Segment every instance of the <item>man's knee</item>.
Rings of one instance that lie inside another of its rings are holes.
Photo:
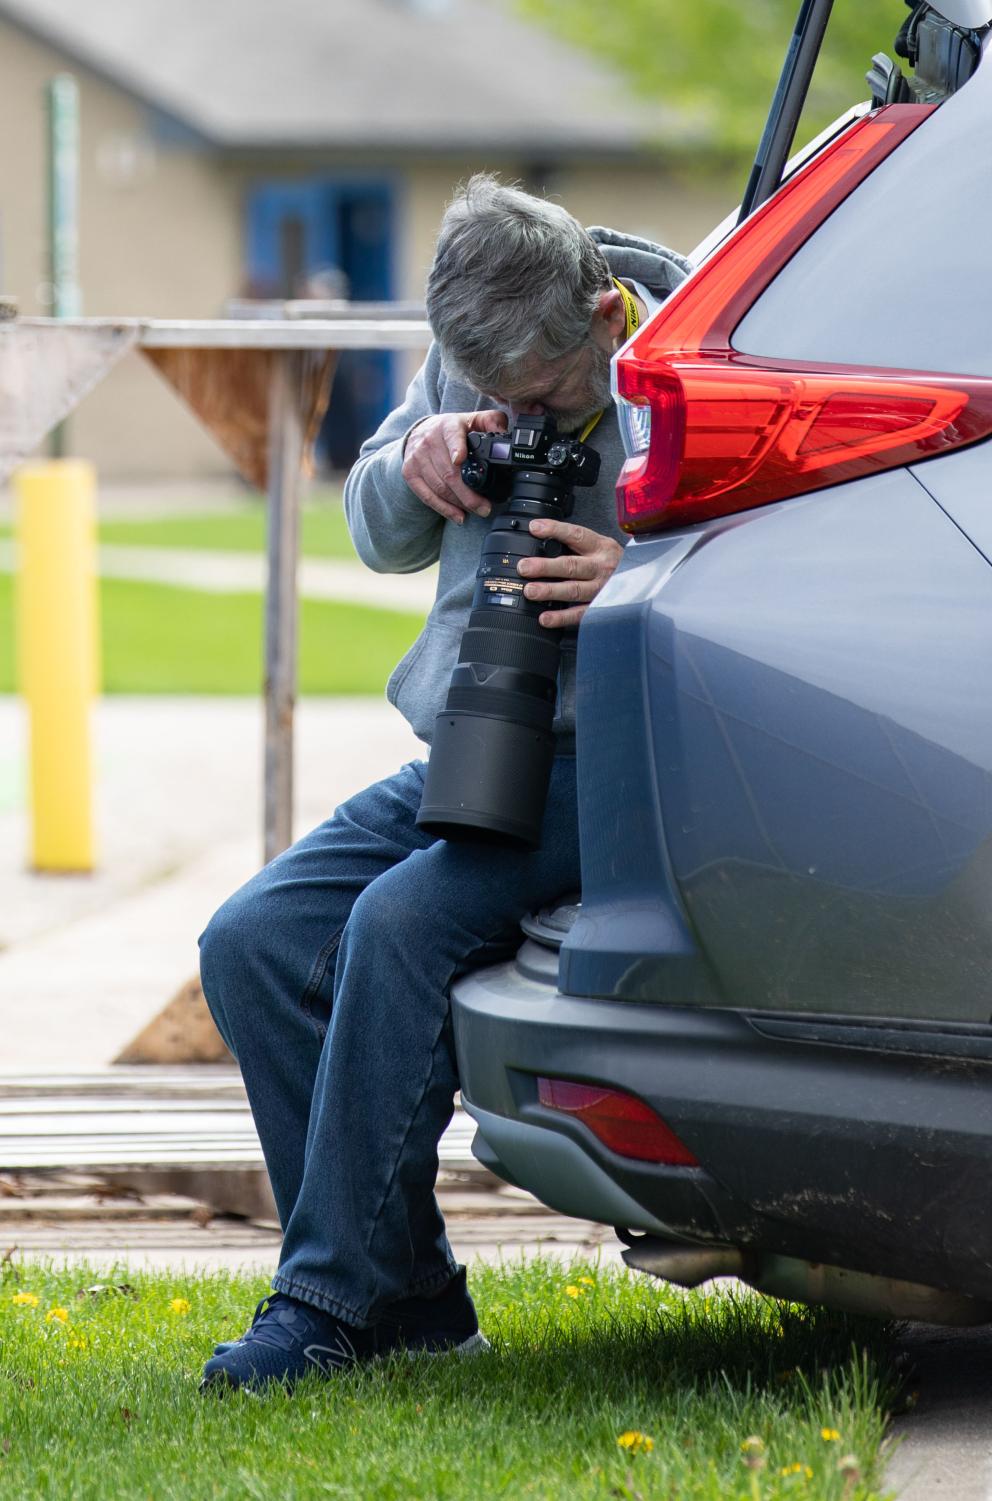
[[[232,982],[242,981],[249,970],[264,926],[259,917],[258,904],[245,887],[236,892],[214,913],[199,939],[201,985],[211,1008],[232,990]]]
[[[430,895],[419,884],[408,879],[403,867],[395,867],[381,875],[367,886],[356,899],[342,937],[342,948],[363,950],[369,954],[380,954],[391,945],[406,949],[416,945],[431,928],[433,913]]]

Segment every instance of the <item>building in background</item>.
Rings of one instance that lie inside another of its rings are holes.
[[[492,170],[559,199],[584,222],[608,223],[688,250],[729,206],[713,190],[689,188],[666,172],[666,143],[685,136],[682,124],[635,103],[613,73],[515,15],[506,0],[145,0],[0,0],[0,291],[14,295],[23,313],[46,312],[44,85],[60,70],[75,73],[81,92],[81,287],[86,315],[216,317],[234,296],[349,295],[355,300],[420,299],[438,220],[454,186],[475,170]],[[130,355],[73,418],[73,446],[110,478],[224,474],[226,461],[150,370]],[[344,467],[410,375],[409,357],[352,354],[341,361],[323,450],[332,463]]]

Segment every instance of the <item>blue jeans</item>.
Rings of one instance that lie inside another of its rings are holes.
[[[419,831],[414,822],[423,786],[424,762],[415,762],[346,802],[325,822],[263,868],[218,910],[200,939],[202,985],[219,1030],[240,1064],[284,1231],[282,1254],[273,1287],[364,1327],[392,1300],[440,1290],[456,1269],[434,1193],[438,1142],[451,1117],[458,1081],[450,1018],[449,985],[460,971],[514,951],[520,917],[580,885],[574,758],[555,760],[540,849],[530,853],[502,846],[448,843]]]

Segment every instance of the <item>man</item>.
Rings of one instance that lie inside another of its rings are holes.
[[[402,405],[365,445],[344,489],[348,524],[359,556],[377,571],[410,572],[441,560],[437,597],[424,631],[391,676],[386,694],[426,742],[443,703],[469,610],[490,504],[461,483],[468,432],[503,430],[510,415],[547,412],[569,433],[586,431],[603,458],[598,486],[576,492],[576,523],[533,521],[532,532],[561,539],[573,551],[561,557],[521,560],[528,597],[549,603],[539,622],[563,635],[555,758],[540,847],[536,852],[440,841],[415,827],[425,765],[417,761],[343,804],[329,820],[269,864],[219,910],[201,938],[201,979],[216,1022],[242,1069],[285,1234],[279,1269],[248,1333],[207,1362],[204,1385],[258,1386],[269,1380],[291,1381],[314,1367],[326,1373],[395,1348],[466,1351],[484,1345],[462,1269],[454,1262],[434,1195],[439,1137],[450,1120],[457,1080],[449,1013],[449,985],[456,974],[514,942],[520,917],[580,884],[574,753],[575,626],[621,558],[613,488],[623,458],[609,386],[610,355],[687,272],[689,263],[660,247],[602,229],[584,230],[561,208],[478,175],[454,201],[444,217],[426,293],[434,342]]]

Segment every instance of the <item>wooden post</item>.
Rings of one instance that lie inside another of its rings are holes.
[[[266,864],[292,842],[293,800],[293,724],[297,671],[297,571],[299,524],[299,496],[304,450],[304,421],[302,399],[305,354],[295,351],[273,351],[269,407],[268,522],[268,574],[265,610],[265,742],[263,858]]]
[[[46,89],[48,125],[48,237],[52,315],[58,319],[79,317],[81,308],[78,273],[79,225],[79,86],[72,74],[60,74],[49,82]],[[51,458],[63,458],[67,447],[65,423],[54,427],[48,437]]]

